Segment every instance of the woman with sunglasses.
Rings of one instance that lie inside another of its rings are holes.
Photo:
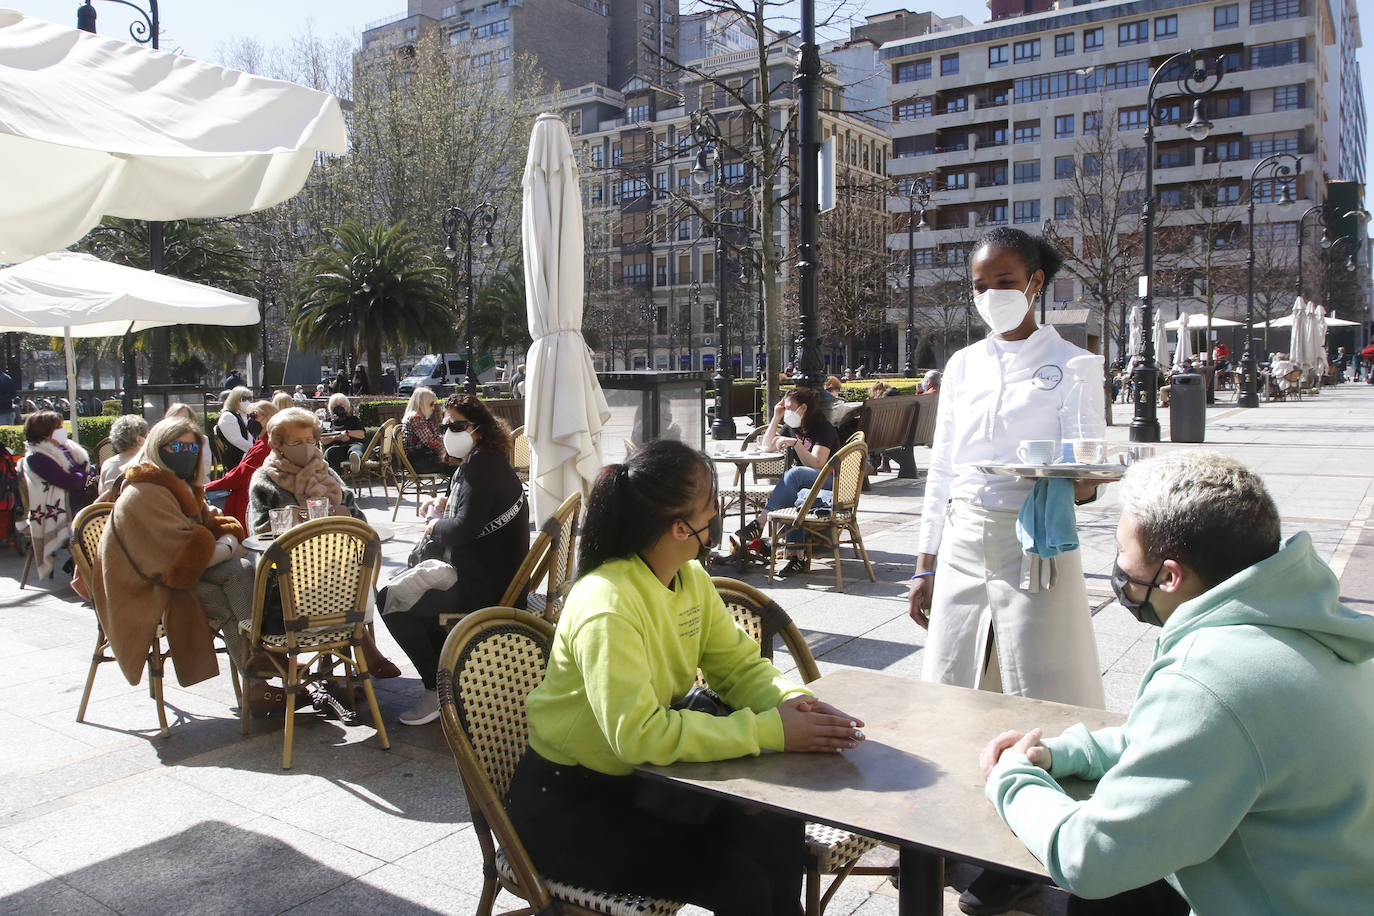
[[[424,687],[417,705],[399,717],[402,724],[419,726],[432,722],[439,716],[436,686],[438,655],[448,632],[439,622],[439,614],[466,613],[497,604],[529,551],[528,507],[520,481],[511,466],[512,438],[506,423],[494,417],[477,397],[465,394],[449,396],[443,407],[442,437],[446,455],[461,462],[451,480],[448,494],[420,507],[429,520],[425,534],[429,543],[426,553],[448,563],[457,577],[454,586],[426,590],[403,610],[396,610],[386,587],[379,601],[388,630],[415,666]]]

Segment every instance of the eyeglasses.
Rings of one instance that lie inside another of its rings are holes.
[[[202,448],[198,442],[185,442],[177,440],[170,443],[164,446],[164,450],[170,453],[175,454],[188,451],[194,454],[198,454]]]
[[[474,425],[472,422],[464,420],[445,422],[440,427],[446,432],[463,432],[471,429]]]

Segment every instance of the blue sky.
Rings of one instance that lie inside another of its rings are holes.
[[[161,0],[159,4],[163,25],[163,46],[199,58],[216,61],[220,46],[229,38],[247,34],[270,46],[304,29],[309,22],[318,34],[357,34],[367,23],[390,19],[405,11],[405,0]],[[78,0],[0,0],[0,6],[12,6],[27,14],[74,26]],[[1367,108],[1374,114],[1374,20],[1372,0],[1358,0],[1364,16],[1364,46],[1359,52]],[[929,3],[907,3],[906,8],[929,9],[943,16],[963,15],[976,24],[987,19],[986,0],[935,0]],[[96,0],[101,34],[124,35],[133,13],[119,4]],[[847,7],[855,17],[902,8],[903,4],[889,0],[851,0]],[[1370,131],[1369,141],[1366,207],[1374,203],[1374,131]],[[790,2],[779,9],[780,17],[796,15],[796,2]],[[795,20],[778,22],[778,28],[795,30],[797,26]],[[817,0],[822,9],[833,7],[833,0]],[[692,0],[682,0],[683,9],[690,10]]]

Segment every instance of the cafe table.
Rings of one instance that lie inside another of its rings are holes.
[[[900,848],[899,912],[904,916],[937,916],[942,913],[944,856],[1047,883],[1050,876],[1000,818],[986,796],[977,756],[990,739],[1008,729],[1026,731],[1039,726],[1051,737],[1078,721],[1093,729],[1122,723],[1124,716],[1104,711],[932,683],[846,668],[809,683],[819,698],[863,720],[865,738],[856,749],[836,754],[772,753],[723,761],[638,767],[640,777],[674,783],[685,789],[789,814],[877,838]],[[1065,790],[1085,798],[1092,786],[1066,779]]]
[[[274,537],[269,534],[255,534],[247,537],[242,541],[242,546],[247,550],[262,553],[274,542]],[[379,542],[385,543],[395,537],[395,529],[388,525],[368,522],[369,526],[378,534]]]
[[[710,453],[710,457],[716,461],[733,463],[739,471],[739,501],[741,528],[747,523],[746,486],[748,475],[746,471],[750,466],[754,466],[766,461],[774,461],[784,458],[784,453],[780,451],[754,451],[723,448]]]

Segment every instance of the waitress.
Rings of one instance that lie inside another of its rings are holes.
[[[1033,480],[981,474],[976,465],[1017,463],[1019,442],[1031,439],[1101,438],[1105,434],[1101,361],[1062,338],[1052,326],[1037,326],[1031,302],[1062,265],[1060,253],[1044,239],[1002,226],[981,237],[970,263],[975,307],[992,333],[952,355],[946,365],[918,542],[916,569],[909,590],[910,616],[929,632],[923,655],[923,680],[1099,708],[1105,703],[1079,550],[1057,555],[1057,574],[1051,587],[1030,592],[1022,587],[1022,552],[1015,529],[1018,512],[1033,486]],[[959,900],[964,912],[1000,913],[1035,887],[985,872]],[[1096,483],[1074,481],[1075,502],[1095,499]]]

